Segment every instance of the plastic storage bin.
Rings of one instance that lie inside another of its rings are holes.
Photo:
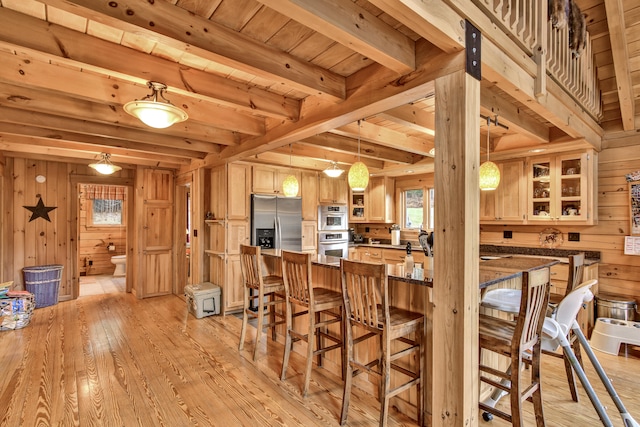
[[[26,290],[34,295],[35,299],[35,308],[39,308],[57,304],[58,300],[59,288],[63,269],[63,265],[53,265],[24,267],[23,271]]]
[[[185,286],[184,290],[187,301],[187,305],[189,312],[193,314],[198,319],[203,317],[221,313],[220,312],[220,303],[221,291],[220,287],[209,282],[205,282],[197,284]]]

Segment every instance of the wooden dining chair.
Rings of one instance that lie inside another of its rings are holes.
[[[322,367],[322,358],[325,353],[334,350],[340,350],[342,359],[341,364],[344,373],[345,361],[345,355],[343,345],[344,330],[343,325],[342,294],[337,291],[313,286],[311,272],[311,255],[307,253],[284,251],[281,252],[283,277],[286,297],[286,320],[285,343],[281,376],[281,380],[285,380],[291,351],[294,343],[301,340],[307,342],[307,354],[302,391],[302,396],[307,396],[311,374],[313,358],[317,356],[317,365]],[[294,327],[293,318],[306,314],[308,319],[306,333],[296,331]],[[336,335],[329,333],[327,326],[340,322],[340,328]],[[332,344],[323,346],[328,339]]]
[[[479,341],[480,349],[497,353],[510,359],[509,369],[505,372],[483,363],[481,358],[479,366],[481,381],[510,394],[510,414],[481,401],[479,405],[481,410],[499,417],[518,427],[523,426],[522,403],[528,399],[532,399],[537,427],[545,426],[540,379],[541,333],[549,297],[550,273],[548,267],[523,273],[522,280],[522,296],[520,300],[520,312],[514,321],[481,314],[479,318]],[[528,382],[523,377],[523,365],[530,362],[530,377]],[[496,380],[486,374],[498,377],[501,381]]]
[[[341,272],[342,294],[344,301],[347,363],[346,368],[340,424],[344,425],[347,420],[353,378],[361,373],[375,374],[380,378],[379,397],[381,404],[379,426],[386,426],[390,399],[413,386],[417,386],[416,409],[418,425],[422,425],[423,416],[424,364],[424,348],[425,318],[423,314],[406,310],[391,306],[386,265],[360,262],[341,259]],[[371,361],[357,361],[354,348],[358,344],[378,336],[380,348],[378,358]],[[395,361],[408,356],[414,357],[401,365]],[[391,388],[391,371],[398,372],[394,377],[394,388]],[[353,331],[354,327],[364,332],[356,336]]]
[[[564,293],[550,293],[548,316],[553,316],[555,310],[560,302],[583,282],[584,265],[585,253],[580,253],[568,256],[569,267],[568,272],[567,286]],[[543,350],[544,354],[563,359],[564,361],[566,375],[569,388],[573,401],[579,402],[579,395],[577,391],[577,381],[570,361],[564,353]],[[569,339],[574,354],[579,364],[584,367],[582,360],[580,345],[574,334],[570,331]]]
[[[275,275],[262,275],[260,246],[240,245],[240,253],[241,269],[244,287],[243,308],[243,318],[240,336],[239,351],[243,350],[248,320],[250,318],[257,318],[256,335],[253,357],[254,362],[256,360],[262,333],[265,328],[271,328],[272,340],[276,340],[275,325],[284,324],[284,310],[277,311],[276,306],[285,302],[283,277]],[[267,310],[268,322],[264,322],[265,310]]]

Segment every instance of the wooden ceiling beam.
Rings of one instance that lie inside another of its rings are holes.
[[[307,157],[319,161],[324,167],[321,169],[326,169],[332,160],[338,163],[343,169],[348,170],[349,167],[358,160],[357,153],[347,152],[330,147],[324,147],[304,140],[292,145],[292,156]],[[385,166],[383,159],[373,159],[366,157],[361,157],[361,161],[366,164],[369,168],[380,169]],[[288,146],[284,146],[272,151],[284,154],[288,153]],[[331,135],[325,135],[330,139]]]
[[[412,40],[352,1],[322,0],[261,0],[261,3],[331,39],[393,70],[402,75],[409,73],[415,69],[415,46]]]
[[[377,114],[376,116],[400,125],[405,127],[432,137],[435,135],[435,118],[433,113],[419,108],[412,104],[408,104]]]
[[[140,99],[149,94],[150,90],[146,86],[138,85],[79,70],[51,64],[32,59],[25,55],[14,55],[4,52],[0,52],[0,61],[3,65],[0,69],[0,80],[17,85],[59,92],[71,96],[96,102],[108,102],[118,108],[130,101]],[[189,120],[204,123],[219,128],[251,135],[262,135],[265,131],[264,119],[222,107],[217,104],[176,94],[170,93],[166,95],[173,104],[182,108],[189,114]]]
[[[122,46],[4,8],[0,8],[0,46],[10,49],[12,45],[31,50],[34,55],[38,53],[55,63],[68,65],[102,74],[111,75],[123,80],[143,84],[147,81],[157,81],[167,84],[170,92],[220,104],[246,113],[257,114],[280,119],[295,120],[299,117],[300,102],[286,97],[202,71]]]
[[[360,134],[361,141],[368,141],[382,146],[423,156],[429,155],[429,150],[434,147],[434,143],[433,138],[429,137],[420,138],[409,136],[404,133],[370,123],[365,120],[360,120],[360,130],[357,122],[342,126],[332,130],[330,132],[338,135],[347,136],[356,140]]]
[[[125,3],[89,0],[44,0],[45,4],[53,6],[74,14],[126,31],[145,36],[174,48],[189,52],[215,62],[267,79],[286,83],[305,93],[313,94],[322,93],[336,101],[345,98],[345,78],[280,50],[258,42],[212,21],[198,16],[169,2],[163,1],[130,0]]]
[[[181,159],[170,156],[161,156],[150,154],[138,153],[130,150],[113,148],[107,150],[86,144],[67,142],[63,142],[57,145],[50,145],[50,140],[33,137],[0,134],[0,150],[28,153],[29,158],[33,154],[44,154],[61,157],[70,158],[80,158],[90,160],[99,160],[100,153],[105,152],[112,154],[111,161],[122,167],[121,163],[126,163],[130,165],[143,165],[157,167],[164,167],[174,169],[178,169],[186,165],[190,162],[188,159]]]
[[[625,131],[635,129],[635,113],[634,96],[629,67],[629,63],[628,46],[626,36],[625,20],[623,2],[620,0],[604,0],[611,44],[611,54],[612,52],[621,116],[622,126]]]
[[[506,100],[504,96],[500,96],[491,88],[481,85],[481,113],[488,116],[499,115],[499,121],[508,126],[510,130],[524,135],[529,138],[542,143],[549,142],[549,127],[537,120],[532,116],[525,113],[512,102]]]
[[[360,141],[360,157],[376,160],[390,161],[396,163],[411,164],[417,162],[421,157],[407,152],[375,144],[365,141]],[[316,145],[328,149],[357,155],[358,151],[358,144],[357,139],[342,136],[331,133],[325,133],[320,135],[305,138],[303,142]]]
[[[0,107],[0,122],[19,125],[24,125],[36,128],[43,128],[50,132],[70,132],[75,134],[108,138],[117,141],[128,141],[147,145],[152,144],[153,146],[174,148],[191,152],[203,152],[208,153],[219,152],[220,148],[218,145],[202,141],[182,139],[143,131],[124,128],[107,124],[89,122],[66,117],[52,115],[43,113],[26,111],[4,107]]]
[[[106,137],[89,135],[24,125],[6,123],[0,122],[0,134],[6,135],[23,136],[30,136],[51,141],[51,144],[56,145],[66,142],[81,143],[97,147],[126,149],[141,153],[148,152],[150,157],[157,153],[162,155],[171,156],[179,158],[192,159],[204,158],[207,153],[195,151],[177,147],[171,147],[155,144],[151,141],[146,143],[134,142]]]
[[[373,64],[348,78],[348,99],[339,103],[330,103],[315,97],[309,97],[304,101],[300,121],[279,123],[270,128],[266,135],[245,140],[240,145],[224,147],[219,156],[211,155],[206,158],[206,165],[213,165],[256,154],[313,136],[356,121],[361,118],[370,116],[423,98],[434,92],[434,79],[439,76],[449,74],[455,70],[464,68],[464,53],[448,54],[427,42],[417,43],[417,69],[406,78],[398,78],[396,74],[378,64]],[[192,167],[203,166],[195,161]]]

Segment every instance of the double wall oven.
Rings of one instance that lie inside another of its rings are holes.
[[[347,258],[348,256],[349,233],[348,228],[348,209],[346,205],[319,205],[318,226],[318,254],[323,255]]]

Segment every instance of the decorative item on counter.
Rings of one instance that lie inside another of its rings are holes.
[[[213,220],[215,219],[215,215],[210,211],[207,211],[205,215],[205,220]]]
[[[409,241],[406,246],[406,254],[404,266],[405,275],[411,275],[412,272],[414,267],[414,260],[412,254],[411,244]]]
[[[555,248],[561,245],[564,241],[563,234],[560,230],[553,228],[548,228],[543,230],[540,234],[540,243],[542,247],[551,248]]]

